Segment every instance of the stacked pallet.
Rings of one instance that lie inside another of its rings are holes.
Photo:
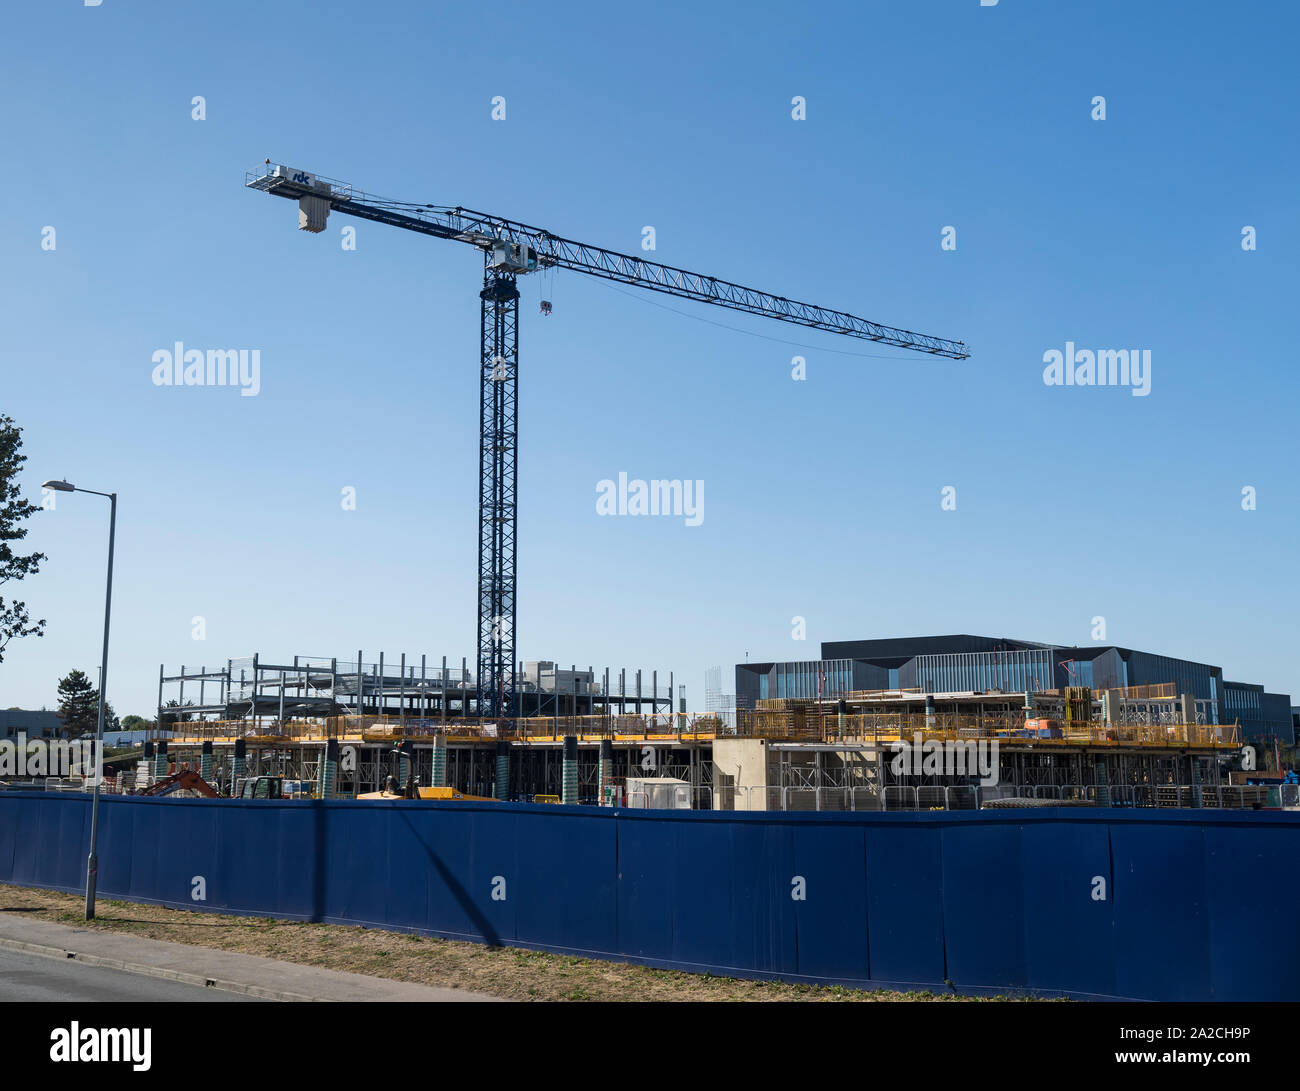
[[[821,726],[822,712],[817,702],[805,699],[764,699],[756,702],[756,709],[743,717],[742,733],[755,737],[778,739],[819,740],[821,736]]]

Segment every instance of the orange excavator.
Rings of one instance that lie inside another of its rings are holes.
[[[144,796],[166,796],[179,791],[193,791],[206,798],[218,798],[218,792],[202,778],[198,772],[186,767],[167,777],[159,780],[149,787],[136,794]]]

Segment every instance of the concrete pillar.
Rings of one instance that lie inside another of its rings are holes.
[[[237,738],[234,743],[234,749],[231,768],[231,796],[238,796],[238,782],[245,774],[247,766],[246,741],[242,738]]]
[[[1111,803],[1107,766],[1104,758],[1100,758],[1095,761],[1094,768],[1095,790],[1095,802],[1097,807],[1109,807]]]
[[[169,761],[167,751],[167,740],[160,740],[158,744],[156,754],[154,766],[154,776],[160,778],[166,777],[169,773]]]
[[[337,794],[337,777],[340,755],[338,739],[329,739],[326,743],[324,752],[318,772],[317,783],[317,793],[319,799],[335,799]]]
[[[210,784],[213,777],[214,760],[213,753],[213,742],[210,740],[205,740],[202,745],[200,764],[200,776]]]
[[[505,740],[498,740],[496,747],[496,773],[494,791],[495,798],[502,801],[508,800],[509,795],[510,743]]]
[[[578,804],[578,739],[574,734],[563,737],[562,789],[562,803],[573,805]]]
[[[445,734],[440,733],[435,736],[433,741],[431,782],[433,787],[445,787],[447,782],[446,770],[447,762],[447,742]]]
[[[403,741],[399,748],[399,771],[398,775],[400,787],[404,792],[410,780],[413,751],[413,744],[409,741]]]
[[[714,809],[768,810],[767,756],[767,740],[728,736],[715,739],[713,750]],[[729,780],[735,791],[729,792],[722,786]]]
[[[606,805],[606,792],[611,783],[613,774],[613,756],[612,739],[601,739],[599,746],[599,772],[598,801],[601,806]]]

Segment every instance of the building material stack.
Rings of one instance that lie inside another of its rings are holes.
[[[820,740],[822,736],[821,725],[822,711],[818,702],[812,700],[776,698],[758,700],[755,709],[743,717],[748,721],[746,733],[754,737],[778,739],[807,740]]]

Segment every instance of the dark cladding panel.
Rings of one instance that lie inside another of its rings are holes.
[[[930,636],[849,641],[823,642],[821,648],[822,659],[909,659],[918,655],[924,655],[1011,651],[1045,647],[1045,645],[1008,638],[996,638],[961,634],[944,636]]]

